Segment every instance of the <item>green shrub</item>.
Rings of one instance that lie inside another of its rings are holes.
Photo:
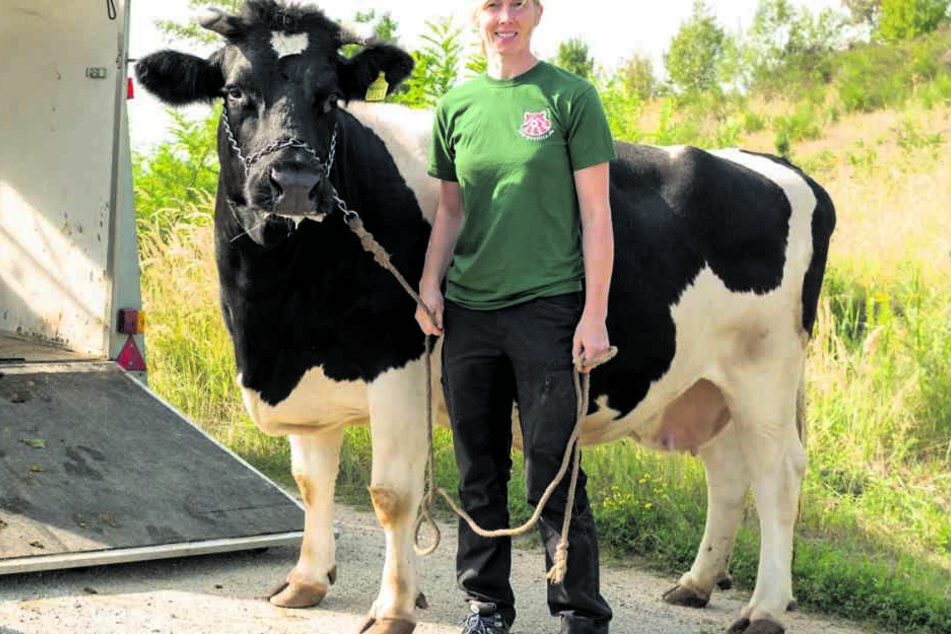
[[[910,152],[917,149],[924,148],[936,153],[944,142],[943,134],[939,133],[926,133],[922,132],[920,123],[917,119],[911,116],[906,116],[895,126],[890,130],[895,134],[897,145],[906,152]]]
[[[773,127],[777,134],[782,134],[791,141],[798,142],[819,139],[823,133],[823,128],[814,108],[806,104],[800,104],[792,115],[781,115],[774,118]]]
[[[742,128],[744,133],[751,134],[760,132],[766,129],[768,122],[768,118],[764,115],[747,110],[742,113]]]
[[[201,120],[190,120],[177,111],[168,108],[167,113],[172,119],[167,138],[147,155],[137,154],[133,157],[133,178],[137,224],[140,236],[156,232],[164,240],[168,240],[174,230],[183,226],[209,224],[212,214],[212,205],[218,177],[218,163],[216,149],[217,112]]]

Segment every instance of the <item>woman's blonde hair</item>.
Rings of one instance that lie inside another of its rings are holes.
[[[482,8],[486,1],[487,0],[471,0],[472,12],[472,16],[473,20]],[[538,7],[542,5],[542,0],[530,0],[532,4]]]

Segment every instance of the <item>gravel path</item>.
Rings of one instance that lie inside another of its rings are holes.
[[[247,552],[52,572],[0,576],[0,634],[209,634],[216,633],[259,634],[350,634],[356,631],[378,588],[384,541],[373,514],[340,506],[337,514],[341,533],[338,543],[339,581],[319,608],[303,610],[277,609],[262,599],[265,590],[283,578],[297,558],[297,548],[279,547],[260,553]],[[603,567],[603,591],[615,610],[614,634],[710,634],[724,631],[738,615],[745,597],[736,591],[718,592],[707,609],[693,610],[665,605],[658,598],[675,580],[658,577],[632,567]],[[421,564],[422,585],[432,607],[419,613],[421,622],[415,634],[459,634],[457,623],[465,608],[455,587],[453,571],[454,530],[445,524],[441,547]],[[545,604],[544,559],[540,547],[526,547],[514,550],[513,582],[519,603],[519,617],[512,634],[555,634],[559,622],[548,615]],[[829,618],[792,612],[785,621],[790,634],[869,634],[870,630]]]

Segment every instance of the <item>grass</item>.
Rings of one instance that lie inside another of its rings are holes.
[[[732,128],[725,132],[683,121],[670,108],[661,112],[651,137],[677,140],[699,135],[733,139],[751,149],[773,151],[777,133],[773,123],[781,116],[791,157],[825,185],[836,203],[839,219],[808,363],[808,451],[811,464],[804,483],[794,566],[795,591],[801,605],[898,632],[951,633],[951,277],[951,147],[947,141],[951,108],[946,102],[862,115],[838,114],[834,105],[812,106],[824,118],[820,137],[810,125],[810,109],[747,103],[743,114],[723,117]],[[230,344],[219,315],[210,228],[187,222],[161,231],[142,230],[143,291],[150,318],[148,345],[151,387],[268,475],[290,486],[288,444],[258,432],[241,407]],[[688,456],[654,454],[625,441],[585,450],[591,497],[605,550],[619,557],[637,554],[666,573],[681,572],[691,564],[703,527],[706,490],[701,463]],[[367,505],[370,444],[367,428],[348,429],[337,492],[349,502]],[[751,502],[737,541],[732,573],[740,588],[753,586],[758,554],[758,527]],[[440,485],[452,490],[457,482],[448,432],[437,429],[436,444]],[[521,490],[519,455],[512,484],[513,522],[529,517]],[[646,108],[640,126],[659,113]]]
[[[149,321],[147,340],[148,379],[150,388],[179,409],[212,435],[275,480],[289,486],[295,485],[289,469],[289,448],[286,438],[271,437],[258,430],[244,410],[235,378],[236,372],[231,343],[219,311],[217,275],[213,259],[212,227],[199,223],[178,225],[174,230],[158,232],[140,231],[140,254],[143,298]]]

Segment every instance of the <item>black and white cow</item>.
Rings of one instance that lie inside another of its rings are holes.
[[[389,273],[375,263],[343,221],[339,201],[358,213],[407,280],[419,280],[435,202],[435,183],[424,174],[432,117],[426,112],[362,101],[370,84],[382,72],[392,88],[411,72],[412,58],[392,45],[369,45],[350,59],[338,52],[349,36],[315,8],[284,6],[269,0],[250,0],[238,15],[207,13],[201,24],[225,37],[225,45],[207,59],[171,51],[159,51],[137,62],[139,82],[170,105],[224,99],[218,146],[221,170],[215,213],[216,252],[224,317],[232,338],[247,411],[264,431],[291,436],[292,468],[306,506],[306,526],[299,559],[273,603],[293,608],[318,604],[336,578],[332,520],[335,476],[344,425],[370,420],[373,441],[372,502],[386,535],[387,548],[380,590],[361,631],[393,634],[413,631],[418,593],[413,542],[414,517],[421,499],[426,451],[424,339],[414,320],[414,304]],[[782,159],[735,150],[709,152],[690,147],[662,148],[618,143],[619,158],[611,164],[611,201],[617,247],[607,326],[620,355],[593,375],[584,443],[601,443],[628,436],[657,449],[698,453],[707,469],[709,504],[705,533],[695,562],[666,600],[685,605],[705,605],[715,585],[729,579],[728,564],[749,488],[754,491],[762,532],[756,591],[732,631],[783,632],[779,619],[792,601],[791,555],[799,492],[806,462],[797,415],[807,343],[813,325],[835,213],[830,198],[818,184]]]

